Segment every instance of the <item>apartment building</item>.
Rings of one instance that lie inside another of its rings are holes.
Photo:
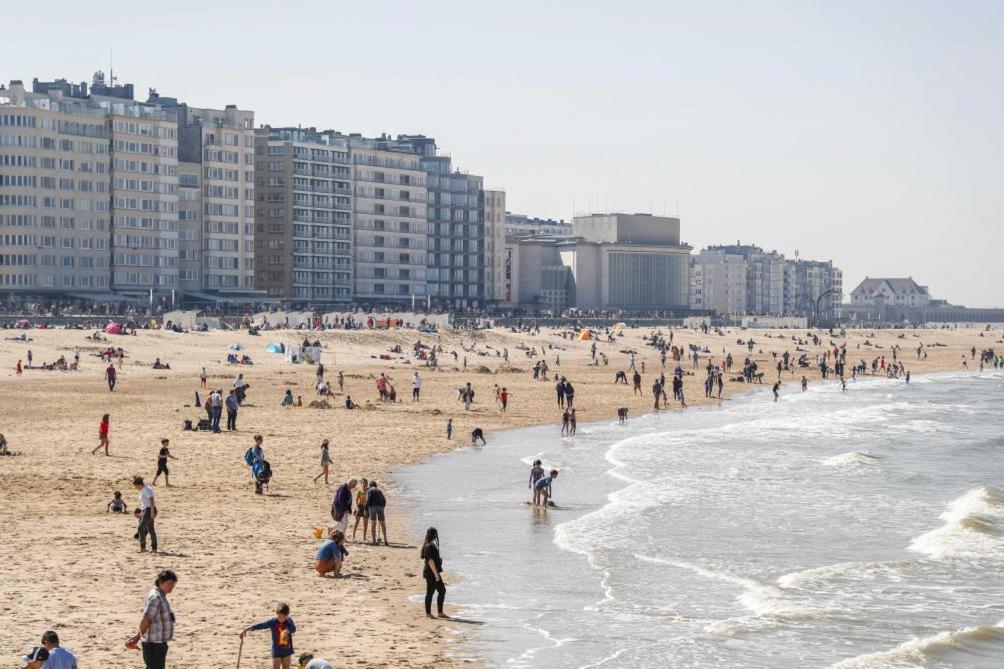
[[[502,190],[482,190],[481,197],[484,223],[485,301],[489,304],[499,304],[510,300],[506,293],[506,193]]]
[[[353,173],[353,192],[352,197],[355,259],[354,292],[357,300],[408,301],[426,296],[427,244],[428,239],[426,173],[422,168],[420,155],[390,145],[385,139],[372,139],[353,134],[348,137]]]
[[[126,292],[169,291],[178,288],[178,144],[176,124],[168,118],[159,106],[111,97],[95,97],[90,98],[107,108],[111,138],[112,270],[112,286],[114,290]]]
[[[786,260],[785,267],[785,315],[802,316],[815,316],[828,319],[836,317],[837,309],[842,301],[842,272],[830,261],[796,260]]]
[[[17,79],[7,87],[0,86],[0,296],[44,295],[53,293],[97,295],[110,290],[111,238],[109,151],[109,134],[105,110],[93,107],[90,100],[66,97],[62,86],[28,92]]]
[[[747,307],[747,262],[742,256],[727,253],[723,251],[706,249],[691,257],[691,271],[690,308],[697,310],[710,310],[720,314],[745,314]]]
[[[256,287],[270,296],[303,303],[326,303],[350,301],[353,296],[353,269],[352,172],[348,137],[330,130],[320,132],[313,128],[274,128],[266,126],[256,132],[256,175],[255,245]]]
[[[573,225],[563,219],[558,220],[533,217],[523,214],[514,214],[510,212],[505,212],[505,233],[508,238],[531,235],[544,235],[567,236],[572,234]]]
[[[200,163],[178,162],[178,287],[184,294],[197,293],[203,290],[202,275],[202,233],[201,229],[202,211],[202,171]]]
[[[751,315],[783,315],[785,306],[784,299],[784,283],[785,257],[776,251],[768,252],[757,246],[737,244],[733,245],[708,246],[708,251],[715,251],[729,255],[741,257],[746,262],[746,304],[745,313]]]
[[[190,107],[174,98],[163,97],[152,90],[148,102],[160,106],[178,128],[178,162],[197,166],[201,205],[198,245],[199,261],[196,278],[191,276],[191,261],[186,261],[185,286],[199,285],[199,291],[217,296],[254,295],[254,192],[255,180],[254,125],[253,112],[239,109],[234,105],[228,105],[224,110]],[[193,230],[193,221],[186,221],[186,230]],[[185,173],[191,176],[193,169],[186,168]],[[186,214],[191,213],[191,206],[185,206]],[[186,243],[186,251],[194,245]]]

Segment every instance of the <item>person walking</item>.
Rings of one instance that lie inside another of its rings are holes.
[[[237,391],[232,389],[225,400],[225,405],[227,412],[227,422],[226,429],[229,431],[236,431],[237,416],[240,405],[237,395]]]
[[[371,525],[371,535],[374,545],[378,544],[380,535],[378,531],[378,523],[383,535],[383,541],[385,546],[389,545],[387,534],[385,519],[385,515],[386,499],[384,493],[379,489],[377,481],[376,480],[369,482],[369,489],[366,494],[366,504]]]
[[[342,371],[339,371],[338,374],[337,381],[339,389],[339,393],[343,393],[344,385],[344,376]]]
[[[453,427],[453,422],[451,417],[446,424],[446,431],[447,439],[450,440],[452,439]]]
[[[176,574],[170,570],[164,570],[158,574],[153,588],[147,596],[139,626],[139,631],[127,642],[127,646],[134,647],[142,638],[142,653],[146,669],[165,669],[169,642],[173,641],[175,619],[167,595],[171,594],[178,580]]]
[[[140,545],[139,553],[146,552],[146,536],[150,536],[152,552],[156,553],[158,549],[157,539],[154,521],[157,513],[153,488],[146,485],[142,476],[134,476],[133,481],[134,487],[139,493],[140,518],[138,532],[138,538]]]
[[[206,388],[208,375],[207,376],[206,368],[202,367],[199,375],[200,381],[200,388]]]
[[[92,450],[92,454],[96,454],[103,446],[106,456],[109,456],[109,419],[110,421],[109,414],[103,414],[99,428],[99,445]]]
[[[115,386],[116,382],[116,375],[117,373],[113,364],[109,364],[105,372],[105,378],[108,384],[109,391],[114,391]]]
[[[323,476],[326,486],[329,482],[328,477],[330,464],[332,463],[329,452],[329,439],[324,439],[321,444],[320,448],[321,466],[321,473],[316,476],[313,480],[314,484]]]
[[[427,531],[420,554],[423,562],[423,576],[426,582],[425,610],[428,617],[432,618],[431,606],[433,594],[437,593],[437,609],[439,618],[449,618],[443,612],[446,590],[442,578],[442,570],[443,564],[439,548],[439,538],[437,529],[431,526]]]
[[[169,445],[169,438],[161,438],[161,447],[158,456],[158,460],[157,471],[151,485],[155,486],[160,475],[163,474],[165,477],[166,486],[170,488],[169,478],[168,459],[178,459],[170,454]]]

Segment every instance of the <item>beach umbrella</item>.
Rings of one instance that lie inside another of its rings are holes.
[[[621,330],[627,327],[625,323],[623,322],[619,322],[615,324],[614,323],[613,329],[616,330]]]
[[[579,334],[578,339],[584,341],[591,340],[591,333],[589,329],[585,327]]]
[[[265,350],[271,353],[281,353],[282,350],[280,345],[273,343],[269,343],[271,344],[266,345]]]
[[[118,335],[122,333],[122,327],[120,323],[114,322],[110,322],[105,328],[105,333]]]

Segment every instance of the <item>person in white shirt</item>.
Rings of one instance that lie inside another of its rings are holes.
[[[420,391],[422,384],[422,380],[417,372],[415,372],[412,383],[413,398],[413,402],[419,400],[420,395]]]
[[[56,632],[52,631],[46,631],[42,637],[42,645],[49,653],[48,660],[42,665],[43,669],[77,669],[77,662],[75,656],[69,651],[59,646],[59,638]]]
[[[327,661],[321,658],[316,658],[310,653],[302,653],[298,659],[298,664],[301,669],[334,669],[333,665]]]
[[[143,477],[137,475],[133,480],[134,487],[139,493],[139,504],[141,513],[138,531],[138,537],[140,545],[139,552],[146,552],[146,535],[150,536],[152,552],[156,553],[158,549],[154,520],[157,513],[153,489],[145,483]]]

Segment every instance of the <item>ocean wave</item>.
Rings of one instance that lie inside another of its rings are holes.
[[[843,453],[826,459],[821,463],[825,466],[866,465],[876,464],[881,458],[866,452],[856,451]]]
[[[997,654],[1004,648],[1004,620],[994,625],[984,625],[966,628],[951,632],[944,632],[924,638],[915,638],[889,650],[866,654],[847,659],[832,665],[830,669],[868,669],[878,667],[907,667],[926,666],[929,661],[950,653],[960,653],[971,656],[980,656],[990,652]]]
[[[806,585],[817,584],[840,578],[870,578],[872,574],[902,571],[918,565],[916,560],[898,560],[896,561],[847,562],[810,568],[782,575],[777,580],[778,585],[783,588],[799,588]]]
[[[978,557],[1001,549],[1004,523],[1004,509],[1001,492],[989,486],[982,486],[973,489],[949,504],[947,510],[940,515],[945,524],[914,539],[908,549],[926,554],[933,558],[952,557]]]
[[[729,572],[713,570],[687,561],[654,557],[637,554],[634,557],[640,561],[688,570],[704,578],[726,582],[740,587],[746,590],[738,598],[740,603],[755,614],[761,616],[808,617],[828,613],[815,608],[792,600],[790,594],[777,585],[746,576],[733,574]]]

